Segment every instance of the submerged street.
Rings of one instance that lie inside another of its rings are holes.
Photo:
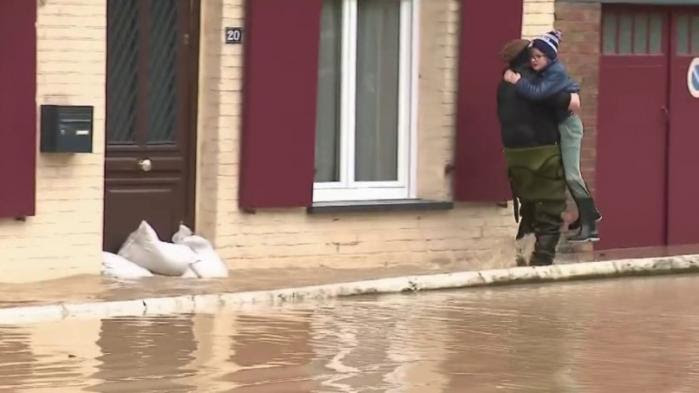
[[[73,320],[17,326],[0,326],[0,387],[2,391],[185,392],[692,392],[699,386],[699,305],[695,298],[699,275],[686,275],[417,293],[412,295],[346,298],[327,302],[228,310],[210,314]]]

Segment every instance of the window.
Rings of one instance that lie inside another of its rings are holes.
[[[606,11],[603,17],[603,37],[602,41],[603,51],[604,55],[658,55],[663,53],[662,42],[664,18],[662,14],[651,12],[618,12]]]
[[[414,50],[416,39],[413,29],[415,0],[324,0],[321,23],[314,190],[314,201],[378,199],[400,199],[411,197],[411,142],[414,126],[413,118],[415,69]]]
[[[676,54],[681,55],[694,55],[699,54],[699,14],[684,14],[677,17],[676,28]]]

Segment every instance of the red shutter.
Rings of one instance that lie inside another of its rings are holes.
[[[37,119],[36,114],[36,9],[37,1],[17,0],[0,0],[0,185],[0,217],[18,217],[35,215],[35,176]]]
[[[313,185],[319,38],[322,0],[247,0],[246,43],[244,78],[242,148],[241,154],[240,205],[245,208],[309,206],[312,202]]]
[[[512,198],[506,175],[506,171],[496,110],[496,89],[501,77],[503,65],[497,54],[506,42],[521,37],[523,4],[523,0],[501,0],[485,2],[478,0],[461,0],[461,22],[459,80],[457,131],[455,165],[455,199],[463,201],[500,201]]]

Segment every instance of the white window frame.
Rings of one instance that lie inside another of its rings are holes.
[[[343,6],[341,106],[340,115],[340,182],[314,182],[313,200],[317,202],[326,201],[373,200],[386,199],[404,199],[415,198],[415,191],[417,148],[416,138],[418,61],[419,45],[419,0],[401,0],[400,33],[398,136],[397,158],[398,162],[397,181],[353,181],[355,173],[355,151],[356,109],[355,105],[356,89],[356,42],[357,0],[343,0]]]

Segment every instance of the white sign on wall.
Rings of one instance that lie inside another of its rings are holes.
[[[690,94],[695,98],[699,98],[699,58],[694,58],[690,64],[688,71],[688,86]]]

